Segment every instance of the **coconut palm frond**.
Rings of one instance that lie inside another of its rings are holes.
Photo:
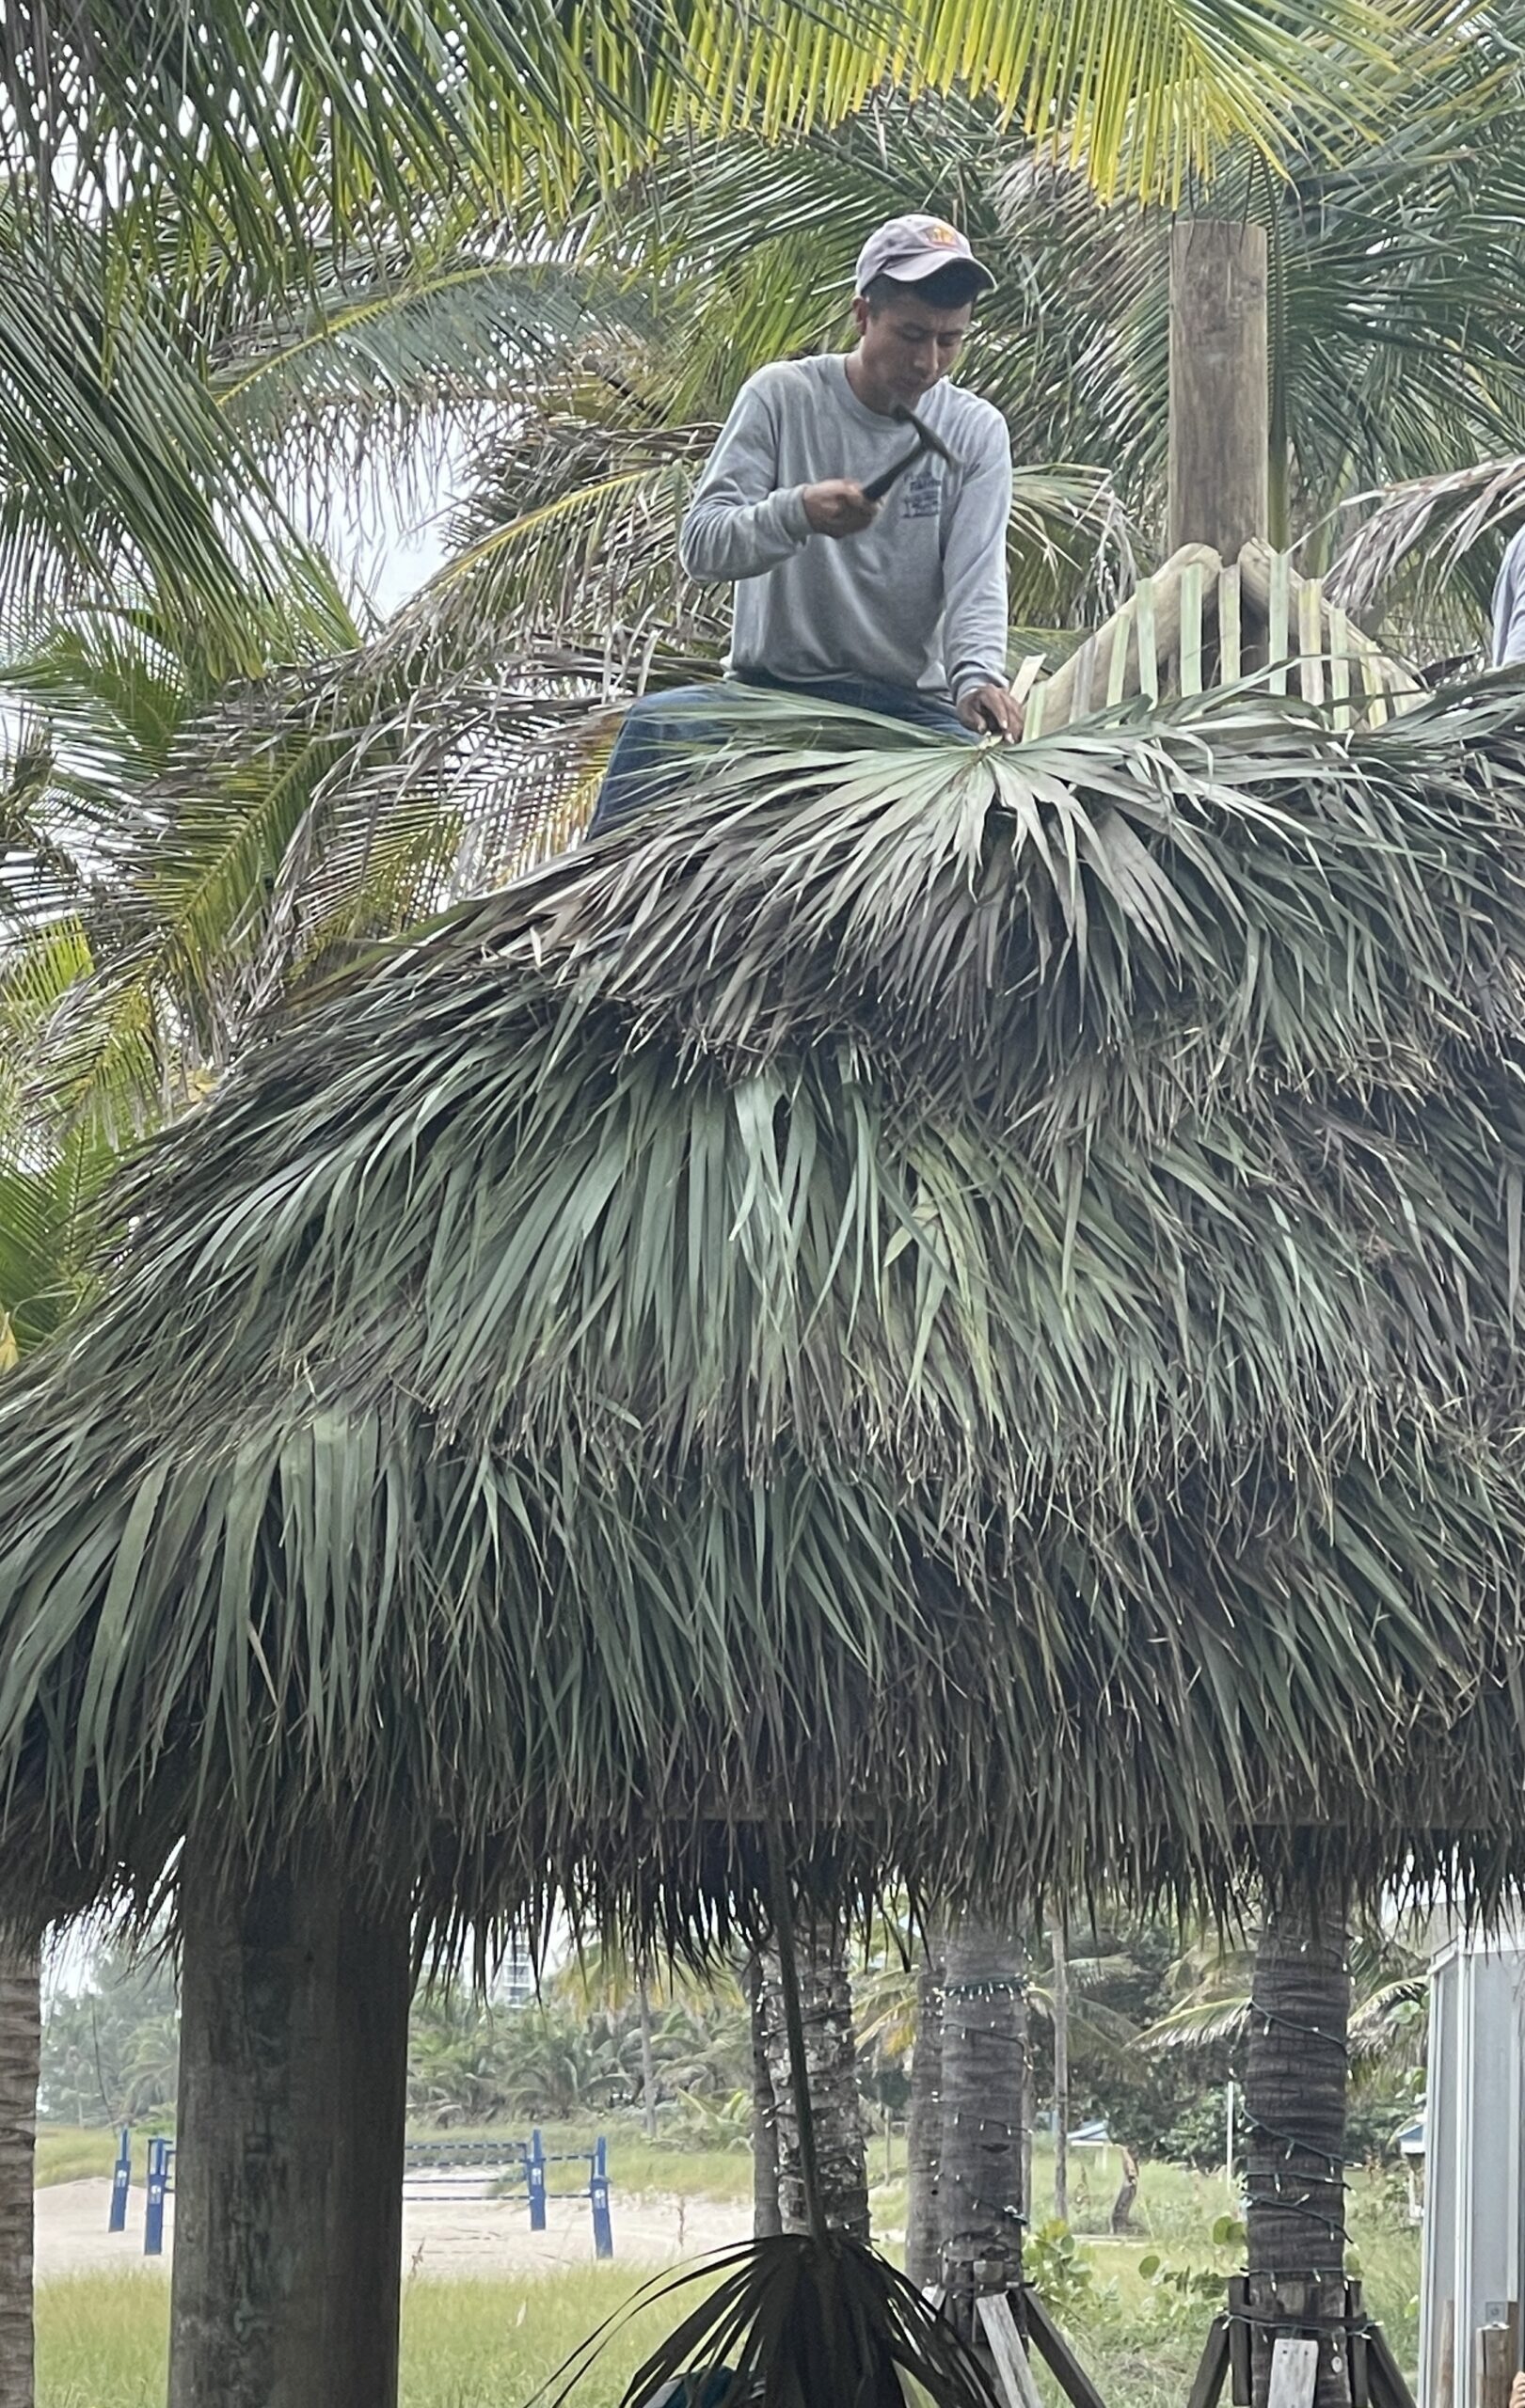
[[[578,158],[600,91],[608,98],[607,137],[619,141],[644,71],[629,14],[612,24],[600,51],[621,90],[608,87],[553,8],[532,6],[509,13],[478,0],[380,8],[363,0],[316,17],[301,1],[192,17],[178,7],[151,13],[82,9],[65,20],[24,3],[8,13],[0,76],[8,103],[6,157],[13,181],[63,191],[84,211],[108,204],[124,234],[156,244],[143,263],[148,273],[216,242],[261,261],[303,251],[330,219],[333,198],[342,194],[351,223],[408,228],[427,198],[451,198],[465,175],[500,205],[523,185],[526,162],[543,141],[545,179]],[[675,64],[659,9],[642,19],[653,67]]]
[[[0,219],[0,630],[14,642],[75,594],[158,604],[201,632],[231,674],[248,664],[242,652],[249,594],[264,595],[303,548],[284,522],[270,488],[231,443],[212,400],[154,301],[121,323],[113,313],[107,261],[98,236],[62,228],[40,236],[8,214]]]
[[[85,215],[103,206],[141,249],[145,278],[214,239],[255,260],[309,254],[336,193],[357,225],[410,228],[431,203],[458,203],[463,186],[493,215],[529,190],[564,199],[589,167],[613,178],[641,163],[662,132],[755,126],[770,136],[850,114],[896,71],[916,87],[989,88],[1043,135],[1072,142],[1104,189],[1128,182],[1171,197],[1234,135],[1277,152],[1290,113],[1311,81],[1301,9],[1146,0],[1122,18],[1098,5],[1062,12],[1039,0],[974,25],[961,6],[851,8],[765,0],[746,10],[634,5],[606,9],[593,45],[547,0],[507,13],[489,0],[349,0],[337,20],[288,0],[247,10],[81,11],[66,20],[23,2],[8,12],[0,55],[7,163],[18,185],[67,197]],[[1371,72],[1403,44],[1411,8],[1375,0],[1331,0],[1324,30],[1351,38]]]
[[[150,612],[94,610],[62,625],[45,646],[9,665],[0,690],[22,705],[39,765],[40,807],[46,823],[66,827],[81,856],[68,903],[86,929],[89,961],[48,1022],[48,1086],[74,1114],[133,1127],[165,1109],[169,1060],[183,1052],[183,1071],[220,1061],[261,984],[272,892],[316,781],[334,751],[312,737],[282,754],[268,745],[241,760],[210,759],[200,715],[207,669],[196,627],[178,652],[167,621]],[[240,648],[281,650],[314,625],[308,593],[246,593]],[[47,932],[49,892],[35,879],[15,916],[18,934]],[[376,888],[396,880],[395,847],[377,873]]]
[[[1428,1975],[1422,1972],[1386,1982],[1354,2004],[1347,2034],[1353,2064],[1390,2064],[1396,2060],[1418,2066],[1423,2062],[1428,2004]]]
[[[1138,2036],[1138,2044],[1149,2052],[1196,2052],[1240,2041],[1247,2032],[1251,2000],[1246,1995],[1190,2000],[1146,2028]]]
[[[1097,2001],[1087,2001],[1072,1998],[1069,2012],[1069,2027],[1073,2041],[1110,2060],[1124,2063],[1139,2038],[1139,2027],[1133,2020]],[[1052,2025],[1056,2012],[1052,1988],[1040,1980],[1029,1984],[1026,1990],[1029,2011],[1042,2023]]]
[[[0,1154],[0,1317],[11,1344],[24,1352],[56,1332],[95,1284],[87,1271],[95,1246],[99,1203],[117,1159],[101,1135],[77,1129],[65,1136],[51,1161],[18,1163]]]
[[[1475,613],[1474,626],[1480,631],[1504,536],[1525,516],[1525,456],[1510,456],[1407,481],[1374,497],[1376,506],[1349,537],[1326,583],[1332,597],[1355,612],[1369,611],[1380,597],[1416,588],[1422,602],[1458,577]]]
[[[441,482],[458,476],[470,451],[517,440],[512,430],[525,402],[587,343],[637,340],[650,329],[645,297],[608,271],[560,257],[530,258],[473,235],[391,272],[379,261],[337,259],[315,289],[273,297],[223,335],[208,363],[209,382],[224,420],[280,486],[299,493],[308,523],[321,531],[335,511],[384,497],[410,513],[438,508]]]
[[[1266,8],[1252,26],[1235,5],[1191,11],[1171,0],[1120,15],[1098,0],[1070,13],[1061,35],[1038,0],[1028,0],[1002,24],[1004,58],[1025,69],[1025,124],[1072,165],[1082,164],[1104,198],[1125,189],[1176,203],[1193,175],[1210,175],[1225,144],[1244,137],[1274,158],[1280,156],[1300,102],[1328,107],[1297,9]],[[1357,80],[1345,105],[1358,118],[1366,103],[1360,81],[1376,82],[1409,47],[1413,17],[1404,10],[1379,16],[1360,7],[1324,22],[1331,41],[1349,40]],[[969,34],[961,10],[950,6],[935,17],[929,50],[929,81],[936,85],[964,81],[1008,96],[1007,73],[971,71]],[[1131,94],[1131,105],[1116,106],[1122,91]],[[1385,58],[1374,45],[1390,43]]]
[[[649,629],[670,644],[693,646],[696,622],[719,632],[713,606],[683,585],[676,561],[677,533],[699,467],[716,434],[712,427],[606,438],[584,426],[577,427],[574,460],[562,446],[540,476],[515,474],[499,482],[500,501],[479,490],[471,507],[475,531],[405,613],[404,625],[449,641],[455,632],[493,630],[500,642],[515,646],[554,631],[564,644],[592,646],[602,632],[630,630],[636,642]],[[583,482],[567,478],[583,461],[589,472]]]

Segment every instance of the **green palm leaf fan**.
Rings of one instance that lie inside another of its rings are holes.
[[[909,2396],[923,2395],[937,2408],[1000,2408],[981,2362],[909,2279],[867,2244],[827,2226],[818,2164],[798,1975],[793,1909],[781,1830],[773,1822],[767,1833],[770,1896],[798,2123],[800,2171],[809,2228],[802,2233],[764,2237],[711,2256],[675,2275],[663,2274],[643,2288],[565,2363],[540,2398],[561,2408],[615,2333],[643,2310],[699,2289],[703,2296],[636,2370],[624,2395],[623,2408],[905,2408]]]

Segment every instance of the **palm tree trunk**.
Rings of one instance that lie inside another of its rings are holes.
[[[840,1930],[802,1925],[796,1937],[806,2059],[823,2206],[829,2226],[866,2241],[869,2233],[866,2136],[857,2086],[850,1985],[847,1971],[845,1938]],[[790,2233],[808,2229],[799,2155],[799,2136],[776,1956],[769,1952],[763,1986],[767,2059],[775,2109],[782,2228]]]
[[[1054,1935],[1052,1991],[1055,2131],[1055,2214],[1057,2219],[1068,2224],[1069,2031],[1069,1996],[1066,1940],[1062,1928],[1056,1927]]]
[[[1291,2319],[1338,2319],[1345,2312],[1343,2173],[1350,1988],[1342,1918],[1338,1911],[1316,1914],[1304,1902],[1291,1901],[1267,1913],[1257,1948],[1244,2072],[1245,2162],[1250,2305],[1257,2318],[1284,2313]],[[1326,2329],[1321,2335],[1316,2408],[1348,2408],[1350,2395],[1347,2354],[1340,2331]],[[1266,2408],[1274,2333],[1257,2321],[1252,2329],[1255,2408]]]
[[[944,2004],[940,2206],[943,2229],[943,2281],[956,2322],[966,2338],[974,2338],[974,2302],[979,2295],[1010,2290],[1020,2282],[1022,2262],[1022,2111],[1026,2047],[1026,2012],[1020,1955],[1009,1936],[967,1919],[948,1938]]]
[[[767,2042],[766,2004],[761,1961],[753,1954],[747,1960],[743,1985],[748,2003],[751,2036],[753,2108],[754,2225],[755,2238],[774,2237],[784,2230],[780,2207],[777,2118]]]
[[[40,2041],[40,1941],[8,1938],[0,1943],[0,2408],[31,2408],[34,2397],[33,2319],[33,2210],[36,2116]]]
[[[340,1867],[326,1860],[252,1876],[245,1896],[228,1903],[192,1863],[182,1876],[183,2028],[176,2169],[176,2242],[172,2280],[169,2408],[396,2408],[410,1944],[406,1913],[380,1925],[355,1911]]]
[[[642,2065],[643,2129],[647,2142],[654,2142],[658,2136],[656,2090],[654,2062],[652,2015],[649,1988],[646,1977],[643,1973],[638,1979],[638,1999]]]
[[[907,2130],[908,2209],[906,2242],[906,2273],[919,2289],[938,2282],[941,2271],[941,2229],[938,2205],[942,2125],[943,1987],[945,1968],[945,1946],[938,1935],[929,1932],[917,1983],[917,2014]]]

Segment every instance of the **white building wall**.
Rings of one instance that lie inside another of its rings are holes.
[[[1489,1942],[1454,1939],[1432,1960],[1420,2337],[1420,2408],[1477,2408],[1477,2328],[1517,2320],[1522,2289],[1522,2189],[1525,2174],[1521,2069],[1525,2055],[1525,1939],[1511,1934]]]

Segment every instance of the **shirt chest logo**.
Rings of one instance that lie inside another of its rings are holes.
[[[905,519],[924,518],[937,515],[941,508],[943,494],[942,464],[929,463],[910,473],[903,483],[900,515]]]

